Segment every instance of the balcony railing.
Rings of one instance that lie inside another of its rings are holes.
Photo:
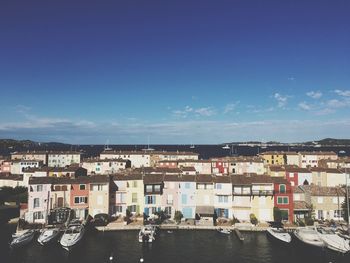
[[[236,196],[272,196],[274,195],[274,191],[272,190],[253,190],[250,192],[240,192],[242,193],[233,192],[233,195]]]

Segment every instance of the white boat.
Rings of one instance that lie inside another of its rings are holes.
[[[146,242],[150,243],[154,241],[155,239],[156,231],[156,227],[151,225],[145,225],[147,226],[143,226],[139,232],[138,236],[139,242]]]
[[[267,229],[267,233],[272,237],[278,240],[286,243],[290,243],[291,241],[291,235],[282,228],[278,228],[270,227],[268,228]]]
[[[30,243],[33,239],[35,235],[35,230],[26,230],[26,231],[18,233],[12,235],[13,238],[10,244],[10,247],[13,248],[17,248],[22,247]]]
[[[295,237],[300,241],[306,244],[317,247],[324,247],[325,245],[323,241],[319,236],[317,232],[314,228],[306,227],[303,227],[296,229],[294,233]]]
[[[334,252],[346,253],[350,251],[350,247],[349,242],[345,240],[341,237],[335,233],[335,231],[330,228],[317,227],[316,229],[319,236],[325,244],[326,247],[331,250],[336,251]]]
[[[228,235],[231,234],[231,230],[227,229],[220,228],[216,230],[219,232],[219,233]]]
[[[68,226],[61,238],[60,243],[63,248],[69,251],[70,250],[76,245],[80,242],[84,235],[85,231],[85,229],[83,225],[78,223],[73,223]]]
[[[230,147],[227,143],[226,145],[221,148],[223,149],[230,149]]]
[[[60,235],[60,229],[58,228],[47,228],[49,229],[44,229],[39,236],[37,240],[39,244],[44,245],[46,245],[54,242],[57,241]]]

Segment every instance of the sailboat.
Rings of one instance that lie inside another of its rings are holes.
[[[141,150],[146,151],[154,151],[154,149],[152,148],[150,148],[150,138],[148,135],[148,147],[144,149]]]
[[[191,141],[190,149],[194,149],[195,147],[195,146]]]
[[[224,149],[228,149],[229,151],[230,147],[227,143],[226,145],[221,148]]]

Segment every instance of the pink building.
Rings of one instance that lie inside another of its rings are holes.
[[[170,218],[173,218],[175,214],[175,211],[179,210],[179,187],[180,177],[177,175],[171,175],[167,174],[169,175],[164,175],[164,185],[162,198],[161,205],[166,214],[170,216]]]

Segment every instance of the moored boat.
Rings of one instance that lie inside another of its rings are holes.
[[[324,247],[325,245],[323,241],[319,236],[317,232],[314,228],[306,227],[302,227],[295,230],[294,235],[298,240],[305,244],[307,244],[316,247]]]
[[[52,243],[58,240],[59,237],[61,233],[59,228],[47,228],[49,229],[44,229],[39,236],[37,240],[39,244],[43,245],[47,245]]]
[[[335,231],[330,228],[317,227],[316,230],[319,236],[325,244],[326,247],[331,250],[337,252],[343,253],[347,253],[350,251],[350,247],[349,242],[341,237],[337,234],[336,235]]]
[[[285,243],[290,243],[291,241],[291,235],[282,228],[278,228],[270,227],[268,228],[267,229],[267,234],[271,236],[273,238],[279,241],[281,241]]]
[[[79,223],[71,223],[65,231],[60,240],[60,243],[63,248],[69,251],[81,241],[83,237],[85,232],[85,226]]]
[[[13,239],[10,244],[10,246],[12,249],[22,247],[29,244],[33,239],[35,235],[35,230],[29,230],[19,233],[13,234]]]
[[[155,226],[149,225],[145,225],[147,226],[143,226],[139,232],[138,236],[139,242],[146,242],[150,243],[154,241],[155,240],[156,230]]]
[[[216,230],[219,232],[219,233],[228,235],[231,234],[231,230],[230,229],[226,229],[220,228]]]

